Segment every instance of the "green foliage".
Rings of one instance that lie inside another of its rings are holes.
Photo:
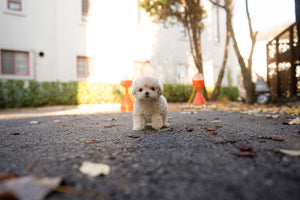
[[[189,28],[194,25],[190,23],[196,24],[194,23],[201,23],[201,21],[205,16],[206,18],[206,13],[204,9],[201,5],[201,0],[189,0],[185,1],[179,0],[142,0],[139,4],[149,15],[153,17],[157,17],[159,22],[161,22],[165,25],[169,24],[173,26],[176,22],[180,22],[184,24],[187,28]]]
[[[163,94],[166,98],[168,102],[187,102],[193,91],[193,86],[191,85],[170,84],[164,84],[164,90]]]
[[[20,80],[8,80],[6,81],[1,83],[2,87],[2,94],[1,93],[3,105],[5,104],[9,107],[19,107],[25,103],[26,102],[25,98],[26,99],[24,86],[24,82]],[[2,95],[4,94],[6,94],[7,95]]]
[[[40,82],[29,80],[31,81],[13,80],[0,80],[0,108],[25,107],[36,107],[50,105],[65,105],[88,104],[110,103],[115,102],[121,102],[124,93],[124,89],[118,84],[89,83],[85,82],[77,82],[73,81],[67,82],[62,82],[58,81],[54,82]]]
[[[233,81],[232,73],[231,69],[228,69],[227,76],[228,83],[229,87],[232,87]]]
[[[231,101],[237,101],[238,99],[238,89],[237,87],[233,87],[227,86],[229,87],[221,87],[219,96],[218,97],[218,101],[230,100]]]
[[[45,93],[42,87],[41,88],[41,83],[34,81],[29,81],[29,85],[27,89],[28,98],[28,102],[25,106],[35,107],[42,106],[47,104],[47,98],[45,97]]]

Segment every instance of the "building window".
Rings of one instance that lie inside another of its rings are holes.
[[[7,0],[7,7],[9,10],[18,11],[22,11],[22,0]]]
[[[144,76],[150,75],[150,62],[148,61],[134,61],[134,79],[139,77]]]
[[[181,23],[179,23],[180,37],[180,38],[185,39],[187,38],[187,31],[183,24]]]
[[[1,74],[6,75],[29,75],[29,52],[16,51],[2,50],[1,51]]]
[[[91,4],[91,0],[82,0],[82,17],[81,17],[83,22],[91,21],[90,20],[90,12]]]
[[[87,78],[95,75],[95,58],[88,57],[82,56],[78,56],[77,59],[77,77],[80,78]]]
[[[187,75],[188,77],[188,69],[187,65],[182,64],[178,64],[177,67],[177,83],[180,84],[187,84],[188,82]]]

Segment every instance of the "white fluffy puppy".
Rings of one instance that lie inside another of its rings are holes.
[[[165,126],[169,126],[167,119],[168,105],[166,100],[164,96],[162,95],[163,91],[163,86],[156,78],[149,76],[145,76],[137,79],[134,83],[132,89],[132,93],[135,98],[133,113],[133,130],[141,130],[145,129],[146,124],[151,122],[154,129],[158,130]]]

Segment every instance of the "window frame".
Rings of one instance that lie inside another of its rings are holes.
[[[95,76],[95,75],[91,73],[96,70],[95,69],[93,70],[92,71],[91,67],[94,67],[90,65],[91,61],[95,63],[92,64],[95,65],[96,59],[95,57],[83,56],[77,56],[76,59],[76,72],[77,78],[81,79],[84,78],[89,78]],[[79,66],[79,59],[85,59],[85,67],[84,72],[85,70],[86,75],[80,75],[79,72],[78,68]]]
[[[188,71],[189,65],[187,64],[182,63],[178,63],[176,66],[176,83],[179,84],[187,84],[188,76]]]
[[[183,23],[179,23],[179,31],[180,39],[188,39],[187,29],[186,28]]]
[[[29,76],[30,74],[30,55],[28,51],[24,51],[14,50],[1,49],[0,52],[0,62],[1,60],[0,66],[1,72],[0,70],[1,75],[18,76]],[[10,52],[14,54],[14,73],[4,73],[3,70],[3,62],[2,64],[3,55],[2,57],[3,52]],[[26,73],[18,73],[17,70],[16,54],[18,53],[21,53],[26,54]]]
[[[81,0],[81,21],[82,23],[86,23],[91,21],[90,9],[91,5],[91,0]],[[84,12],[83,9],[84,1],[87,1],[87,5],[88,9],[87,12]]]
[[[24,11],[23,10],[22,0],[17,1],[15,0],[7,0],[7,9],[11,11],[20,12]],[[10,7],[11,4],[15,4],[19,5],[19,9],[14,9]]]

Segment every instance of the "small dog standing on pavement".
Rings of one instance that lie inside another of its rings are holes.
[[[168,127],[169,125],[167,121],[168,104],[167,103],[166,98],[162,95],[163,91],[163,85],[156,78],[149,76],[145,76],[137,79],[134,83],[132,89],[132,93],[135,98],[133,113],[133,130],[144,130],[147,123],[152,123],[152,127],[157,130],[161,129],[163,126]]]

